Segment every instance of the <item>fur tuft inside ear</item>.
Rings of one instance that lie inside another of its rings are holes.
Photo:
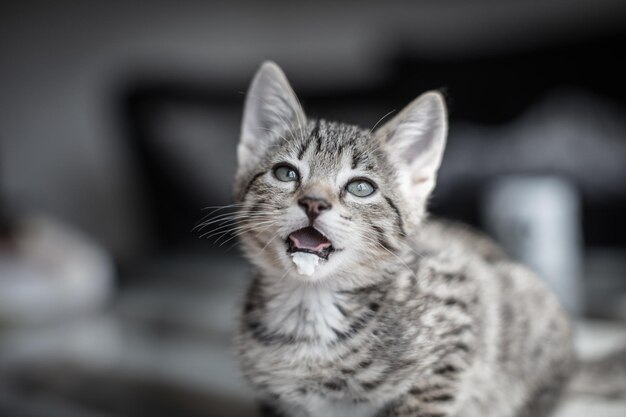
[[[260,160],[272,144],[289,133],[306,127],[306,122],[304,113],[295,94],[282,70],[274,62],[265,62],[256,73],[247,94],[245,102],[240,141],[237,149],[239,170],[244,171],[254,167]]]
[[[402,171],[406,172],[409,177],[403,188],[408,188],[405,192],[426,196],[434,186],[437,172],[441,163],[447,135],[447,118],[445,102],[443,97],[439,92],[431,91],[421,95],[407,106],[395,117],[375,132],[375,136],[383,142],[389,153]]]

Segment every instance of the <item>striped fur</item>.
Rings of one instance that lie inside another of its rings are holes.
[[[396,416],[401,417],[469,416],[518,417],[543,415],[554,405],[573,365],[569,324],[557,301],[533,273],[509,260],[493,243],[464,226],[424,219],[428,185],[436,171],[421,170],[417,181],[402,182],[415,172],[386,144],[397,125],[388,125],[374,132],[346,124],[307,119],[280,74],[273,77],[271,73],[261,75],[272,82],[264,89],[253,83],[247,104],[237,177],[234,191],[240,207],[239,218],[242,245],[255,270],[243,305],[238,335],[238,351],[243,374],[255,390],[266,415],[304,417]],[[310,279],[297,274],[285,247],[288,234],[310,223],[296,201],[303,195],[323,196],[333,206],[313,224],[331,240],[335,250]],[[345,191],[345,183],[358,176],[374,181],[378,189],[373,196],[360,200]],[[251,95],[259,91],[288,97],[267,97],[267,103],[280,103],[280,109],[273,106],[266,121],[261,111],[250,111]],[[297,182],[281,183],[271,174],[274,165],[286,162],[297,168],[301,176]],[[256,123],[263,122],[265,133],[259,133],[259,152],[253,155],[254,136],[249,129],[249,113]]]

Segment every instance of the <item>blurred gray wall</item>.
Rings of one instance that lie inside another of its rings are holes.
[[[447,56],[487,53],[525,47],[610,30],[621,23],[626,6],[623,0],[576,1],[572,0],[531,1],[523,0],[450,0],[444,1],[384,2],[241,2],[131,2],[3,2],[0,8],[0,128],[1,186],[17,208],[49,212],[85,229],[118,254],[131,254],[142,241],[142,216],[133,169],[126,151],[116,106],[122,85],[130,78],[151,74],[169,74],[197,79],[223,80],[238,91],[244,89],[256,66],[265,59],[272,59],[284,66],[294,84],[330,89],[343,83],[364,84],[384,74],[384,59],[398,42],[422,55]]]

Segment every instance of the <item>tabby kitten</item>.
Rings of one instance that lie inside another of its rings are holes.
[[[462,226],[425,220],[426,201],[433,188],[446,141],[447,123],[444,100],[438,92],[428,92],[417,98],[389,122],[374,131],[346,124],[307,118],[280,68],[272,63],[265,63],[255,76],[246,99],[238,157],[235,193],[239,209],[236,216],[244,250],[255,270],[244,304],[238,335],[238,351],[244,375],[255,390],[266,415],[302,417],[398,416],[427,417],[462,416],[501,417],[542,416],[550,411],[569,376],[573,358],[569,324],[556,299],[532,272],[508,259],[494,243]]]

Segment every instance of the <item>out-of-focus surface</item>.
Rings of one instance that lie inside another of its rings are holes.
[[[468,0],[398,2],[224,2],[3,2],[0,7],[0,295],[12,303],[0,305],[0,416],[254,416],[252,397],[239,376],[231,345],[240,299],[249,270],[230,234],[216,243],[192,229],[210,211],[201,209],[229,203],[243,97],[251,76],[262,61],[272,59],[284,68],[308,114],[372,126],[391,110],[401,108],[421,92],[438,87],[447,95],[451,125],[448,146],[431,205],[433,213],[465,221],[494,234],[510,253],[541,271],[569,308],[578,313],[578,349],[589,359],[626,342],[626,82],[626,64],[620,57],[626,38],[626,3],[621,0],[576,1]],[[77,251],[63,251],[62,239],[45,252],[20,246],[25,231],[16,226],[35,213],[63,236],[78,236],[85,253],[97,253],[94,263]],[[626,400],[578,392],[569,396],[558,417],[626,415]],[[521,180],[514,203],[500,185],[507,179]],[[559,190],[538,198],[543,183],[558,185],[568,198],[558,198]],[[44,320],[16,320],[2,311],[22,311]],[[23,272],[35,265],[38,276],[24,285]],[[69,278],[82,269],[81,279]]]
[[[0,370],[7,380],[0,386],[0,415],[21,416],[171,416],[256,416],[251,393],[241,382],[231,346],[233,331],[237,315],[236,306],[246,280],[246,266],[214,258],[201,260],[177,257],[164,262],[157,262],[140,272],[150,277],[150,283],[132,286],[124,291],[109,310],[100,314],[54,325],[44,329],[19,329],[7,333],[0,344]],[[576,344],[583,358],[594,359],[626,345],[626,328],[621,324],[584,320],[577,324]],[[621,416],[626,408],[626,398],[610,398],[585,393],[567,396],[562,407],[557,413],[557,417]],[[230,280],[218,282],[205,278],[217,275],[229,276]]]

